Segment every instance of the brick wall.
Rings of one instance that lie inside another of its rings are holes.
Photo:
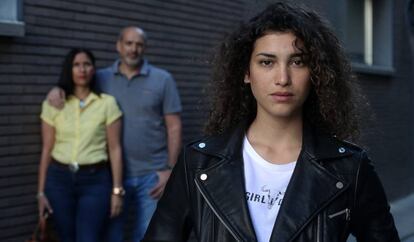
[[[359,74],[359,80],[365,93],[370,101],[375,118],[372,123],[366,124],[363,136],[369,148],[369,153],[376,165],[377,171],[382,179],[386,192],[393,201],[414,192],[414,177],[412,174],[414,170],[414,160],[413,117],[414,113],[413,104],[414,85],[413,80],[414,75],[413,60],[414,46],[410,46],[407,25],[405,21],[406,1],[401,0],[393,1],[393,31],[390,33],[393,37],[393,64],[394,72],[389,75]]]
[[[56,84],[63,57],[71,47],[85,47],[91,49],[98,59],[98,66],[102,67],[111,64],[117,56],[115,49],[115,43],[120,27],[131,25],[139,25],[148,32],[149,42],[147,57],[152,63],[170,71],[176,79],[183,105],[184,142],[199,136],[206,113],[202,106],[205,95],[202,91],[209,76],[209,68],[206,64],[206,58],[217,41],[221,39],[223,34],[242,18],[243,6],[241,1],[204,0],[200,1],[178,0],[165,1],[159,0],[136,0],[132,1],[100,0],[76,0],[72,1],[58,0],[24,0],[24,20],[26,24],[26,35],[20,38],[0,37],[0,241],[24,241],[34,227],[37,217],[35,196],[37,183],[37,171],[41,147],[39,115],[41,102],[50,88]]]
[[[36,202],[34,196],[36,190],[38,161],[40,154],[39,120],[40,104],[46,93],[56,82],[63,56],[72,47],[89,47],[96,55],[99,68],[111,64],[116,57],[115,43],[119,29],[123,26],[132,25],[139,25],[147,31],[149,36],[149,47],[147,56],[151,62],[170,71],[176,79],[184,107],[183,114],[184,138],[186,142],[198,136],[206,115],[204,87],[208,79],[209,69],[206,60],[212,49],[226,31],[232,29],[235,24],[262,9],[269,0],[258,1],[242,0],[237,1],[205,0],[198,1],[184,0],[125,0],[121,1],[113,0],[24,0],[24,20],[26,24],[26,35],[22,37],[0,37],[0,241],[24,241],[32,230],[36,221]],[[411,55],[407,27],[400,13],[404,12],[405,5],[403,0],[395,0],[393,11],[393,65],[395,72],[389,75],[369,74],[358,73],[359,80],[376,116],[373,122],[364,124],[363,141],[375,163],[388,195],[393,201],[414,191],[414,178],[411,174],[414,169],[413,118],[413,56]],[[328,16],[329,6],[326,1],[312,0],[295,1],[304,2]]]

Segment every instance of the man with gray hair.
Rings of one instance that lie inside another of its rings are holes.
[[[146,33],[140,28],[132,26],[123,29],[120,33],[116,46],[120,58],[111,66],[97,72],[97,79],[103,92],[109,93],[115,97],[123,113],[123,148],[125,172],[124,184],[126,192],[125,201],[126,205],[135,205],[135,224],[133,232],[133,241],[140,241],[143,236],[154,211],[156,207],[156,203],[163,191],[170,174],[170,170],[176,162],[181,142],[181,122],[180,117],[181,105],[176,85],[171,75],[166,71],[153,66],[143,57],[147,42]],[[122,241],[123,222],[127,216],[125,208],[123,215],[111,222],[108,241],[113,242]]]
[[[130,205],[135,206],[135,223],[133,231],[133,241],[140,241],[144,234],[171,172],[171,168],[175,165],[181,144],[181,124],[180,113],[182,109],[179,96],[175,82],[170,73],[152,65],[145,59],[143,55],[147,45],[147,36],[143,29],[133,26],[122,28],[116,46],[119,57],[112,66],[97,71],[97,83],[102,91],[115,97],[123,113],[122,137],[124,168],[124,188],[114,188],[113,194],[119,196],[125,195],[123,214],[111,220],[108,230],[107,242],[119,242],[123,240],[124,223],[128,215],[126,207]],[[55,87],[48,95],[49,102],[56,107],[64,101],[64,93]]]

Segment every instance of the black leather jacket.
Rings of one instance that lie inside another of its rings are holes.
[[[274,226],[270,241],[275,242],[301,241],[330,242],[345,241],[351,232],[359,241],[370,242],[395,242],[399,240],[383,188],[365,152],[354,145],[343,142],[309,128],[305,128],[302,149]],[[241,126],[223,135],[204,138],[185,147],[166,187],[165,192],[159,203],[143,241],[186,241],[191,231],[195,232],[196,240],[204,242],[247,241],[256,241],[255,231],[252,225],[246,200],[243,169],[242,146],[245,129]]]

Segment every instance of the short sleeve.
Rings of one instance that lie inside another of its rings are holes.
[[[55,127],[55,119],[57,115],[59,112],[59,110],[50,105],[45,99],[42,104],[42,109],[40,117],[42,120],[53,127]]]
[[[106,95],[106,118],[106,125],[109,125],[122,116],[122,113],[114,97],[112,96]]]
[[[168,75],[166,79],[165,80],[164,94],[163,103],[163,114],[180,113],[182,110],[181,103],[178,91],[174,80],[171,75]]]

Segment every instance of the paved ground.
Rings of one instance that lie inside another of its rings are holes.
[[[391,203],[391,210],[394,216],[396,225],[402,242],[414,242],[414,194],[395,202]]]

